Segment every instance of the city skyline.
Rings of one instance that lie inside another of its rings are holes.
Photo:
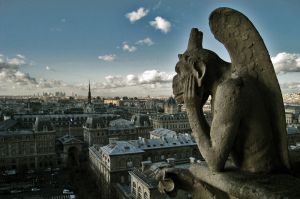
[[[287,2],[275,1],[237,1],[202,1],[190,0],[185,2],[179,1],[164,1],[160,0],[152,1],[88,1],[46,1],[42,2],[37,0],[23,1],[0,1],[0,95],[23,95],[47,92],[63,91],[68,95],[75,93],[86,96],[88,89],[88,82],[91,81],[92,95],[109,96],[147,96],[172,95],[172,88],[171,83],[178,54],[185,51],[190,30],[193,26],[199,28],[204,34],[203,42],[205,48],[215,51],[222,58],[231,61],[224,46],[214,39],[209,29],[208,22],[209,13],[216,8],[224,6],[236,9],[248,16],[253,22],[263,38],[271,56],[283,93],[300,92],[300,44],[298,37],[300,30],[298,19],[300,15],[297,9],[300,5],[297,1],[293,0]]]

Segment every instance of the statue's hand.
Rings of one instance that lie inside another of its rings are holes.
[[[192,190],[193,184],[193,179],[194,179],[192,175],[188,169],[174,168],[165,168],[161,170],[160,170],[156,176],[156,180],[160,181],[159,182],[158,188],[161,193],[166,193],[171,196],[176,196],[178,189],[182,189],[188,191]]]
[[[200,107],[198,106],[202,104],[203,93],[204,95],[204,89],[202,88],[199,89],[197,86],[195,78],[193,75],[190,75],[187,79],[185,84],[184,85],[184,90],[183,97],[185,105],[188,109],[190,108],[194,109]],[[198,88],[198,93],[197,91]]]

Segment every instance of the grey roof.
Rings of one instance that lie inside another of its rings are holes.
[[[177,112],[179,113],[169,114],[164,114],[166,113],[156,115],[156,118],[154,115],[153,119],[157,119],[164,120],[164,119],[169,120],[181,120],[186,119],[186,120],[188,119],[187,114],[186,112]]]
[[[161,137],[174,137],[178,134],[176,132],[168,129],[162,128],[158,128],[150,132],[150,134],[163,138]]]
[[[83,143],[82,141],[78,139],[71,135],[65,135],[63,136],[59,138],[58,137],[58,141],[62,143],[63,144],[72,144],[79,143]]]
[[[106,154],[111,156],[112,155],[119,155],[128,154],[139,153],[143,153],[144,151],[131,144],[126,141],[116,141],[116,142],[109,144],[105,146],[101,147],[102,152]]]
[[[133,126],[133,122],[120,118],[121,119],[117,119],[110,122],[110,127],[121,129],[128,128],[132,128]]]
[[[127,141],[138,148],[145,150],[149,149],[160,148],[165,148],[183,146],[187,146],[196,145],[195,140],[188,134],[178,134],[178,136],[174,137],[165,137],[162,139],[149,139],[141,138],[138,140],[133,140]]]
[[[298,128],[294,126],[287,126],[287,134],[296,134],[300,133]]]
[[[9,137],[9,136],[24,135],[29,135],[33,134],[33,131],[29,130],[18,130],[14,131],[0,131],[0,136]]]
[[[93,115],[87,118],[85,125],[88,128],[104,128],[108,127],[109,121],[114,119],[119,118],[119,115],[111,114],[103,114],[99,115]]]

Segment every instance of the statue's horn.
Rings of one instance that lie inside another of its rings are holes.
[[[187,51],[198,49],[202,49],[203,33],[196,28],[192,28],[190,35],[188,44]]]

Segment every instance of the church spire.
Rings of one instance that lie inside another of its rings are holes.
[[[90,82],[89,80],[89,85],[88,98],[88,103],[91,104],[91,91],[90,86]]]

